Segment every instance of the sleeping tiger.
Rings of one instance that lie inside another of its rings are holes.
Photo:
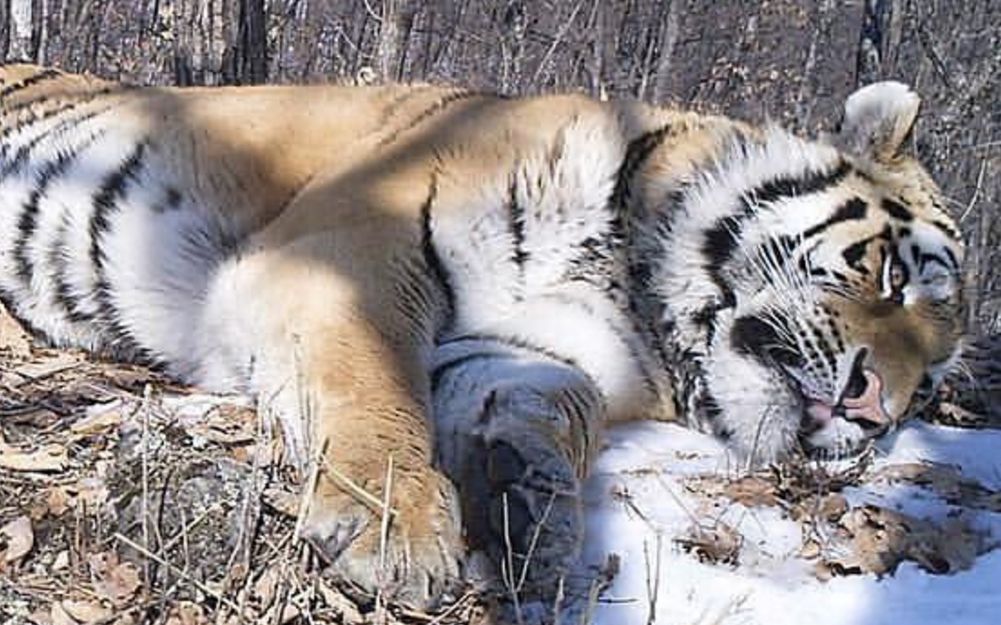
[[[434,86],[201,88],[136,88],[30,65],[0,67],[0,294],[8,309],[47,342],[162,367],[176,377],[214,390],[247,392],[280,421],[291,456],[316,477],[302,534],[343,578],[416,604],[443,597],[475,562],[547,583],[570,563],[582,536],[578,490],[606,423],[637,418],[679,419],[720,436],[749,467],[800,452],[833,457],[852,454],[920,406],[957,359],[962,328],[961,242],[933,181],[901,148],[918,112],[918,98],[899,82],[870,85],[848,97],[841,131],[815,142],[776,129],[628,101],[600,102],[575,94],[516,99]]]

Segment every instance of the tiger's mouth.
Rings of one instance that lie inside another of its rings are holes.
[[[877,373],[866,369],[863,374],[866,382],[861,393],[856,396],[844,396],[837,402],[833,404],[822,399],[802,394],[804,417],[822,426],[836,418],[841,418],[851,422],[855,422],[865,429],[888,427],[892,421],[890,416],[882,406],[881,393],[883,384]]]
[[[800,384],[793,379],[790,385],[795,394],[800,398],[801,414],[800,436],[806,444],[807,450],[819,447],[810,440],[825,438],[817,435],[826,430],[834,430],[846,424],[854,424],[860,431],[860,442],[877,437],[887,432],[893,424],[893,419],[883,406],[882,395],[884,384],[881,377],[874,370],[864,367],[865,350],[861,350],[854,360],[848,382],[833,402],[830,398],[813,396]]]

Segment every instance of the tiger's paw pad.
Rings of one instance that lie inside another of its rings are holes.
[[[336,578],[349,583],[370,596],[380,595],[384,598],[423,609],[434,608],[457,599],[462,586],[461,573],[464,551],[454,510],[451,484],[429,470],[433,478],[419,493],[411,492],[395,499],[387,522],[383,512],[371,501],[360,501],[358,495],[346,493],[333,484],[320,482],[301,533]]]

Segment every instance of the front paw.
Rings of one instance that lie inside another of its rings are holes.
[[[369,476],[361,475],[357,468],[349,475],[328,464],[321,471],[303,527],[303,536],[331,566],[335,575],[355,585],[367,593],[422,608],[433,607],[452,598],[461,584],[460,573],[464,550],[459,529],[458,506],[452,485],[448,480],[428,466],[414,467],[396,466],[392,468],[390,511],[384,509],[383,488],[386,478],[386,462],[382,461],[381,472],[378,462],[369,465]]]
[[[480,453],[474,454],[461,484],[463,504],[471,548],[487,557],[492,573],[500,579],[506,592],[514,591],[524,598],[546,598],[556,590],[556,579],[568,572],[575,561],[582,541],[583,527],[579,486],[572,467],[560,449],[532,437],[495,437],[487,435],[478,442]]]

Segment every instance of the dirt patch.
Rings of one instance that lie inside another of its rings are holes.
[[[0,622],[51,625],[164,623],[170,625],[258,623],[483,623],[489,618],[488,599],[469,592],[444,613],[435,615],[375,601],[327,576],[295,532],[301,489],[299,477],[284,461],[282,444],[244,399],[201,395],[144,368],[90,361],[83,353],[36,348],[0,314],[0,493]]]

